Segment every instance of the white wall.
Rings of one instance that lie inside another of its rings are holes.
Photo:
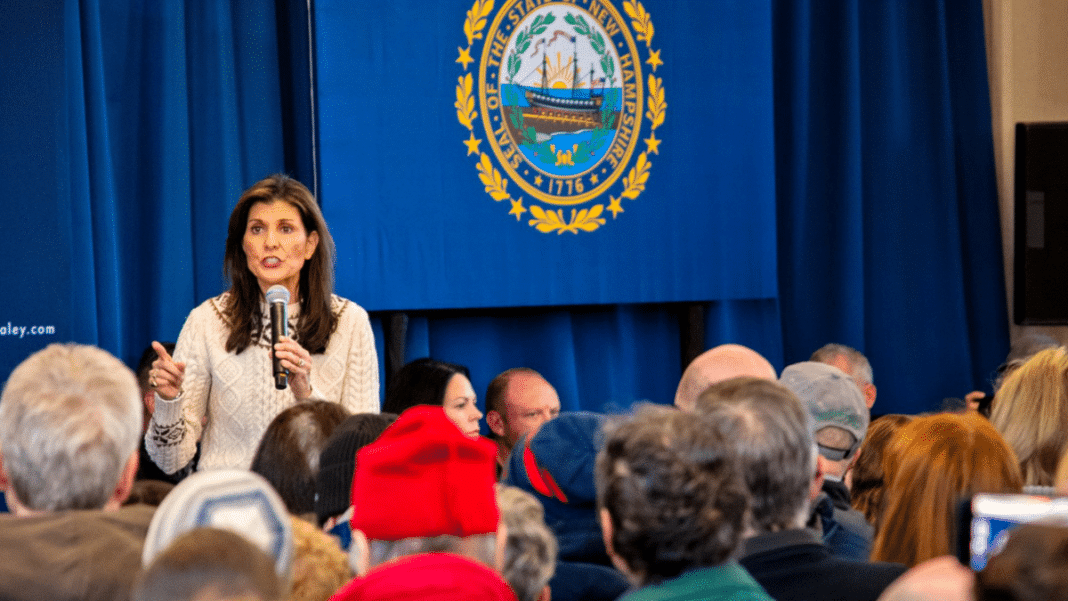
[[[1013,288],[1013,225],[1014,131],[1015,123],[1023,121],[1068,121],[1068,0],[983,0],[992,111],[992,120],[1009,313],[1012,340],[1027,332],[1043,332],[1068,344],[1068,326],[1047,327],[1019,326],[1011,323]]]

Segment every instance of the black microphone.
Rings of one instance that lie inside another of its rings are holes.
[[[288,371],[281,366],[280,361],[274,352],[274,347],[279,341],[281,337],[288,335],[287,306],[290,298],[290,294],[287,288],[281,285],[274,285],[268,289],[265,295],[269,308],[271,327],[272,361],[272,371],[276,389],[283,390],[287,388],[288,378]]]

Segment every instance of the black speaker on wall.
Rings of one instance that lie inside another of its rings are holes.
[[[1014,201],[1015,209],[1014,264],[1014,320],[1016,324],[1033,325],[1068,324],[1068,122],[1036,122],[1016,124]]]

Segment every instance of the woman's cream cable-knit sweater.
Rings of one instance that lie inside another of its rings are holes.
[[[195,455],[197,442],[201,442],[201,454],[197,469],[248,468],[261,438],[270,422],[283,410],[298,403],[291,389],[276,390],[271,372],[269,315],[265,301],[261,307],[265,324],[260,338],[239,354],[225,351],[225,342],[230,330],[222,315],[228,292],[202,303],[191,312],[180,333],[173,356],[176,361],[186,363],[182,394],[171,402],[156,396],[155,413],[146,434],[146,445],[149,455],[166,473],[173,473],[188,463]],[[372,332],[366,311],[354,303],[334,295],[331,307],[339,319],[324,353],[312,355],[312,398],[340,403],[352,413],[380,411],[377,355]],[[299,303],[288,305],[290,334],[295,332]]]

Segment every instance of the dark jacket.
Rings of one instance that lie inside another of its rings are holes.
[[[907,569],[899,564],[848,560],[833,556],[829,548],[820,542],[819,534],[807,529],[798,529],[755,536],[745,541],[740,562],[771,596],[779,601],[875,601],[887,586]]]

